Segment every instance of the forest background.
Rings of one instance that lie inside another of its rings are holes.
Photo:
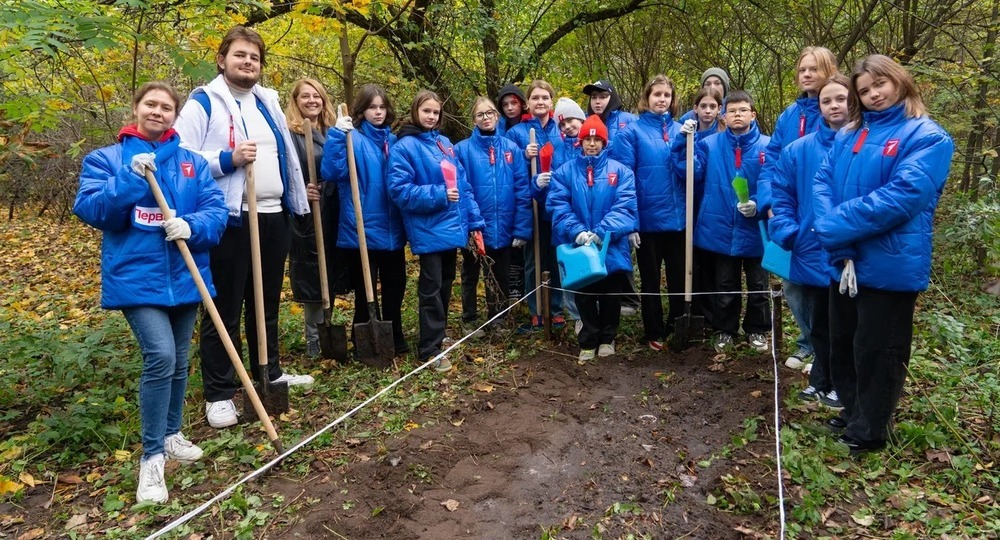
[[[269,44],[262,82],[287,98],[292,82],[305,75],[322,81],[336,101],[350,101],[352,89],[370,81],[386,86],[401,115],[419,88],[435,89],[445,100],[445,132],[456,142],[470,131],[469,107],[476,95],[495,96],[502,84],[545,77],[563,95],[583,103],[582,86],[600,77],[613,80],[628,108],[633,110],[644,83],[660,72],[676,80],[682,110],[689,108],[703,69],[716,65],[730,72],[733,88],[745,88],[756,98],[762,130],[769,133],[779,112],[796,97],[793,65],[802,46],[823,45],[834,51],[845,73],[863,56],[876,52],[891,55],[913,72],[932,116],[950,132],[957,143],[951,176],[938,210],[931,289],[920,298],[907,402],[898,428],[907,444],[880,469],[879,459],[862,464],[859,475],[843,475],[834,445],[794,424],[781,432],[789,482],[801,487],[792,516],[804,538],[829,516],[822,505],[866,491],[872,502],[851,516],[857,526],[885,515],[913,528],[895,537],[990,537],[1000,531],[996,466],[1000,452],[1000,305],[982,288],[1000,275],[1000,201],[995,179],[1000,171],[1000,84],[995,55],[1000,19],[1000,0],[675,0],[407,0],[331,2],[286,2],[191,0],[0,0],[0,208],[6,211],[0,236],[0,498],[21,503],[27,490],[58,471],[86,469],[85,462],[109,466],[105,487],[131,476],[129,449],[137,446],[134,380],[134,343],[119,317],[104,317],[96,304],[97,234],[82,239],[78,228],[61,226],[69,217],[83,155],[109,143],[129,117],[132,91],[147,80],[168,80],[183,94],[215,77],[214,55],[224,33],[235,24],[253,25]],[[753,513],[774,505],[730,486],[723,490],[730,508]],[[101,494],[105,519],[124,519],[128,489],[111,488]],[[893,502],[891,493],[920,484],[921,492],[909,504]],[[254,513],[243,508],[238,519],[252,537]],[[259,451],[248,445],[239,458],[255,464]],[[894,476],[876,489],[871,479],[880,474]],[[399,415],[395,433],[409,425],[405,410]],[[18,525],[0,514],[0,528]]]

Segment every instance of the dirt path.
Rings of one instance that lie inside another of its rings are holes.
[[[382,450],[367,442],[356,449],[364,457],[332,471],[321,472],[307,484],[281,478],[273,478],[263,490],[296,497],[305,488],[317,502],[297,514],[297,521],[273,536],[279,538],[485,538],[591,538],[595,530],[603,537],[697,538],[714,539],[753,537],[737,531],[774,532],[777,510],[769,503],[760,511],[726,512],[707,502],[711,495],[733,507],[737,497],[727,498],[728,487],[736,483],[767,497],[776,494],[776,479],[773,462],[771,361],[765,355],[715,361],[709,352],[695,347],[682,355],[629,352],[580,367],[567,346],[516,361],[512,376],[457,400],[454,409],[418,422],[423,425],[389,442]],[[745,419],[761,416],[758,427],[745,430]],[[750,444],[732,442],[747,430]]]

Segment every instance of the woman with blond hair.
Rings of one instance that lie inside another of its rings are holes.
[[[323,320],[322,298],[320,288],[318,256],[313,218],[308,215],[292,219],[292,235],[289,270],[293,299],[303,304],[307,356],[317,357],[320,351],[318,326]],[[328,95],[322,84],[312,78],[302,78],[294,83],[285,113],[305,182],[309,184],[306,141],[304,124],[307,119],[311,123],[314,169],[318,180],[327,130],[335,120],[333,108]],[[340,204],[335,183],[325,183],[319,191],[324,238],[336,238],[340,211]],[[343,259],[336,251],[334,245],[326,246],[326,259],[331,293],[341,293],[347,290],[347,274]]]
[[[833,146],[817,173],[813,184],[815,228],[820,244],[828,254],[830,285],[831,376],[844,408],[833,427],[845,429],[840,439],[853,454],[882,449],[891,435],[892,416],[902,393],[911,351],[914,309],[918,294],[929,286],[934,214],[948,175],[954,144],[949,134],[929,117],[910,73],[886,55],[872,55],[859,62],[852,71],[849,99],[852,121],[836,135]]]

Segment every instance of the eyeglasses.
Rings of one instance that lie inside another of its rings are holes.
[[[498,111],[494,110],[490,110],[477,113],[474,116],[476,120],[491,119],[498,115]]]
[[[739,116],[744,116],[749,114],[754,111],[749,108],[742,108],[738,109],[727,109],[725,113]]]

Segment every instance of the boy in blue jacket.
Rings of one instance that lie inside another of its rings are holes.
[[[714,253],[715,291],[730,293],[716,295],[711,323],[716,332],[715,341],[716,350],[723,351],[732,345],[740,327],[741,295],[735,292],[741,290],[741,272],[745,274],[748,291],[762,291],[768,288],[767,272],[761,267],[763,247],[757,223],[757,180],[765,161],[765,151],[769,138],[758,130],[752,97],[744,91],[737,90],[730,93],[725,103],[726,130],[706,137],[696,143],[694,171],[697,197],[701,194],[694,234],[694,246]],[[770,326],[770,308],[768,297],[763,294],[749,294],[742,326],[752,347],[765,352],[769,345],[766,333]],[[686,165],[686,135],[697,131],[697,120],[686,120],[681,129],[682,135],[673,148],[677,176],[683,178]],[[749,190],[749,200],[739,203],[732,181],[738,176],[746,179]]]
[[[638,220],[634,178],[632,171],[620,163],[609,158],[607,150],[607,129],[595,114],[584,122],[579,135],[583,149],[581,153],[558,169],[552,176],[551,189],[547,202],[548,208],[553,217],[553,234],[558,243],[599,244],[609,235],[606,259],[608,276],[579,290],[576,301],[583,325],[578,337],[581,350],[579,357],[581,363],[591,360],[596,356],[607,357],[615,354],[614,342],[620,320],[621,300],[619,296],[632,270],[630,239],[637,236]]]

